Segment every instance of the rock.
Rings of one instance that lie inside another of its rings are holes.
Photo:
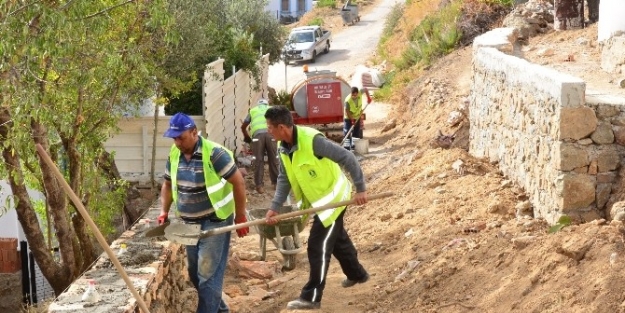
[[[381,131],[383,133],[395,128],[397,126],[397,122],[396,119],[392,119],[387,123],[385,124]]]
[[[232,298],[240,296],[245,295],[245,294],[241,288],[237,285],[227,285],[223,288],[223,292],[227,295]]]
[[[521,249],[525,247],[536,240],[537,237],[532,235],[528,236],[524,236],[512,238],[511,241],[513,244],[515,248]]]
[[[612,144],[614,141],[615,137],[610,123],[607,123],[603,122],[605,123],[600,123],[596,130],[595,131],[591,136],[591,138],[595,143],[600,144]]]
[[[620,162],[620,158],[618,153],[615,149],[609,148],[611,149],[606,149],[598,152],[597,161],[597,168],[599,173],[608,172],[614,170],[619,166]]]
[[[576,42],[577,44],[582,45],[586,45],[590,42],[589,41],[587,38],[581,37],[576,40]]]
[[[506,188],[511,186],[512,184],[513,183],[509,180],[503,180],[500,185],[501,188]]]
[[[587,174],[568,173],[560,175],[556,178],[556,192],[560,198],[561,208],[565,213],[570,210],[584,208],[588,207],[595,201],[596,181],[595,177]]]
[[[393,216],[389,213],[385,213],[383,214],[379,217],[380,221],[387,221],[391,219],[392,217]]]
[[[280,272],[282,266],[279,262],[275,261],[270,262],[256,261],[244,261],[234,257],[229,260],[229,264],[233,264],[231,266],[238,270],[239,276],[246,278],[250,278],[269,279],[273,278],[275,274]]]
[[[550,56],[554,55],[554,50],[551,48],[543,48],[537,51],[537,55],[542,56]]]
[[[448,126],[453,127],[457,125],[463,120],[464,116],[461,112],[457,111],[452,111],[449,115],[447,122]]]
[[[499,200],[494,200],[488,205],[487,210],[487,212],[490,213],[496,213],[502,211],[503,211],[504,207]]]
[[[584,258],[587,251],[588,251],[595,241],[594,237],[583,240],[579,240],[579,238],[570,238],[560,247],[556,248],[556,252],[560,254],[564,255],[576,261],[580,261]]]
[[[394,218],[396,219],[400,219],[404,217],[404,213],[400,212],[399,212],[395,214]]]
[[[557,162],[560,170],[565,171],[570,171],[582,167],[589,165],[589,160],[588,153],[585,149],[579,148],[576,145],[568,143],[560,143],[560,147],[559,162]]]
[[[620,145],[625,145],[625,127],[619,126],[614,126],[613,129],[613,133],[615,137],[615,141]]]
[[[560,140],[570,139],[577,140],[587,137],[595,131],[597,127],[598,121],[596,117],[595,112],[592,108],[586,107],[566,107],[561,109],[560,128]]]
[[[596,197],[596,204],[598,209],[603,209],[605,205],[608,201],[609,200],[612,188],[612,184],[597,184]]]
[[[404,233],[404,237],[408,238],[414,234],[414,231],[411,227],[409,230]]]
[[[614,203],[610,209],[609,216],[612,220],[625,221],[625,201],[619,201],[615,203]]]

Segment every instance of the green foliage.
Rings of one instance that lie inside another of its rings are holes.
[[[393,89],[392,88],[395,78],[396,71],[392,71],[385,74],[385,82],[380,89],[375,92],[375,95],[376,101],[390,101],[393,93]]]
[[[294,110],[292,102],[290,93],[284,90],[282,90],[273,95],[270,97],[270,101],[272,105],[283,105],[290,109],[290,110]]]
[[[400,70],[404,70],[418,64],[425,66],[430,65],[435,58],[443,56],[451,52],[457,45],[460,40],[462,35],[457,26],[456,22],[461,13],[462,1],[456,1],[444,7],[432,15],[427,16],[417,27],[412,30],[409,37],[410,45],[402,54],[401,58],[393,62]]]
[[[501,5],[507,7],[511,7],[514,5],[515,1],[516,0],[481,0],[479,1],[490,5]]]
[[[140,101],[153,95],[155,82],[166,45],[170,43],[171,35],[168,29],[172,22],[164,0],[136,1],[91,0],[87,1],[0,1],[0,15],[2,19],[0,50],[0,97],[2,101],[0,112],[0,136],[5,152],[2,156],[4,166],[0,166],[0,178],[13,181],[12,191],[19,205],[17,211],[30,245],[37,246],[44,245],[41,227],[31,217],[42,212],[43,205],[32,201],[25,192],[28,187],[46,192],[49,212],[59,224],[52,224],[62,252],[76,257],[55,262],[39,262],[40,258],[51,258],[48,254],[34,254],[40,264],[47,264],[42,270],[57,292],[63,290],[74,277],[61,273],[62,269],[69,269],[68,273],[80,273],[92,262],[93,242],[88,236],[69,236],[79,231],[88,232],[80,217],[71,218],[75,211],[59,188],[59,184],[49,171],[41,168],[34,143],[39,143],[62,168],[70,186],[90,210],[104,217],[119,215],[119,206],[125,195],[103,192],[106,181],[95,184],[92,179],[103,175],[104,169],[98,165],[102,144],[115,129],[123,113],[136,108]],[[111,224],[109,218],[95,219],[101,228]]]
[[[572,222],[571,218],[570,217],[566,215],[562,215],[559,219],[557,223],[549,228],[548,233],[555,233],[559,231],[565,227],[570,225]]]
[[[317,7],[322,8],[324,7],[329,8],[336,8],[337,4],[337,1],[335,0],[321,0],[317,2]]]
[[[391,36],[399,23],[404,13],[405,9],[405,5],[401,3],[396,3],[391,9],[391,10],[387,16],[379,43],[379,47],[383,47],[384,45]],[[379,48],[378,50],[385,56],[385,49]]]
[[[322,26],[323,24],[323,19],[321,17],[317,17],[315,18],[309,22],[309,25],[313,25]]]
[[[225,2],[197,0],[170,0],[170,12],[178,18],[174,26],[174,30],[180,40],[168,48],[169,53],[164,63],[164,78],[176,77],[182,84],[162,83],[163,93],[170,102],[165,112],[185,112],[191,114],[201,113],[202,105],[201,77],[203,77],[206,64],[224,58],[225,79],[231,75],[233,66],[238,70],[245,70],[251,73],[257,81],[261,78],[257,62],[261,54],[269,53],[270,65],[279,60],[282,46],[287,32],[270,13],[257,9],[265,6],[265,0],[230,0]]]

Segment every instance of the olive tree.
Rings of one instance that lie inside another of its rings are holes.
[[[166,36],[169,22],[166,0],[92,0],[88,1],[11,0],[0,2],[0,77],[0,136],[3,164],[0,168],[0,176],[9,182],[18,217],[36,261],[57,295],[97,258],[97,249],[81,215],[77,213],[48,167],[36,154],[35,144],[40,144],[60,167],[73,191],[79,196],[98,224],[102,226],[110,225],[114,216],[122,213],[124,194],[113,192],[121,181],[111,179],[115,174],[111,156],[104,150],[103,143],[113,132],[122,113],[154,92],[155,62],[163,53],[154,44],[154,35]],[[35,210],[37,205],[28,197],[28,188],[43,191],[54,237],[59,244],[59,258],[54,256],[47,245]]]

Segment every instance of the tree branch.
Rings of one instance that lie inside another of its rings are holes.
[[[117,8],[130,3],[134,2],[134,0],[127,0],[127,1],[113,6],[100,11],[87,16],[83,19],[87,19],[95,17],[106,13]]]

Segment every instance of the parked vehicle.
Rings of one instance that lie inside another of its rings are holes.
[[[331,31],[323,29],[319,26],[305,26],[301,27],[293,28],[283,49],[284,60],[287,64],[292,61],[309,61],[313,64],[317,56],[322,53],[328,53],[330,49],[331,35]]]

